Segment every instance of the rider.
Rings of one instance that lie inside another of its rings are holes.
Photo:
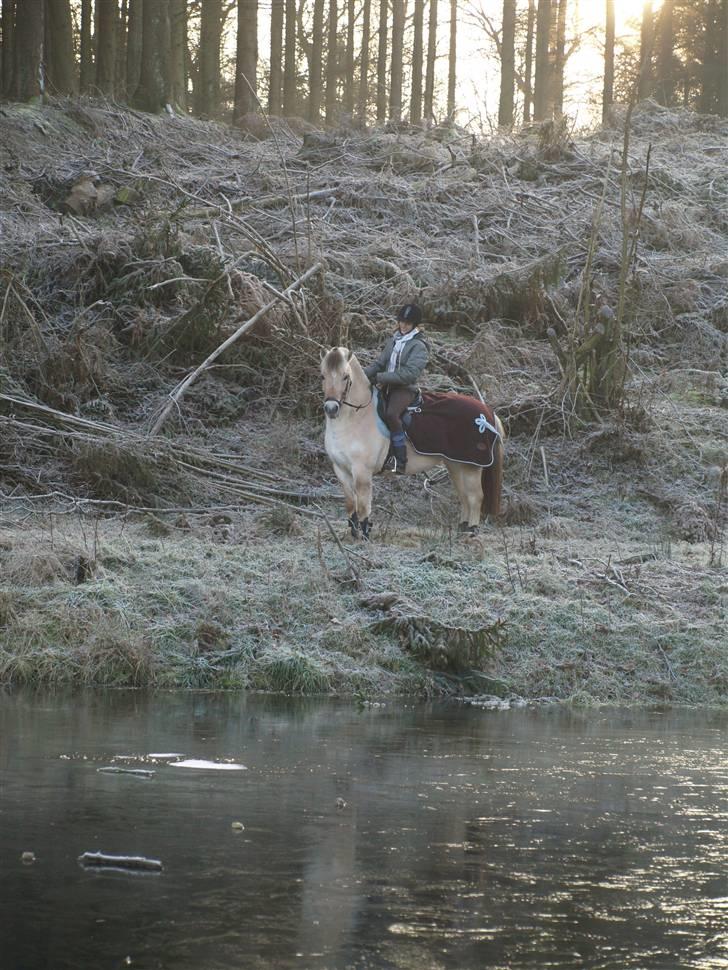
[[[419,327],[422,317],[421,309],[417,304],[409,303],[400,309],[397,315],[398,328],[389,339],[377,359],[364,370],[371,383],[383,390],[386,402],[385,422],[390,432],[395,463],[394,470],[399,474],[404,474],[407,460],[405,435],[402,424],[402,415],[417,397],[419,392],[417,382],[428,362],[429,348]]]

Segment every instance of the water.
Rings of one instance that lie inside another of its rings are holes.
[[[728,968],[728,714],[691,712],[565,712],[555,709],[495,713],[449,705],[390,703],[362,710],[347,702],[294,700],[256,696],[116,692],[68,696],[0,695],[0,969],[5,970],[102,970],[106,968],[225,970],[236,968],[449,968],[620,968]],[[81,869],[76,858],[85,851],[147,856],[164,862],[161,874]],[[181,758],[246,766],[233,771],[173,766]],[[153,768],[154,777],[99,773],[98,767]],[[36,862],[23,864],[22,851],[34,851]],[[149,760],[149,753],[178,756]]]

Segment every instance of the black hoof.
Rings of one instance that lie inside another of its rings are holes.
[[[348,519],[348,523],[352,537],[357,539],[359,532],[359,521],[358,516],[355,511]]]
[[[361,521],[360,525],[361,531],[361,535],[364,540],[368,541],[370,537],[371,524],[370,519],[366,518]]]

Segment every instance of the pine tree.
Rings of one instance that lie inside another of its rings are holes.
[[[297,89],[296,43],[296,0],[285,0],[285,43],[283,93],[283,114],[289,117],[296,113]]]
[[[195,112],[199,117],[208,118],[216,117],[220,104],[220,55],[222,20],[222,0],[204,0],[201,5],[201,12],[197,83],[195,87]],[[145,0],[145,6],[150,1]]]
[[[434,94],[435,64],[437,53],[437,32],[438,0],[430,0],[429,9],[427,59],[425,74],[424,116],[429,124],[434,118]]]
[[[26,102],[41,98],[42,92],[41,68],[44,36],[45,7],[44,0],[16,0],[14,42],[14,60],[13,81],[11,89],[13,99],[22,102]]]
[[[308,120],[314,123],[320,122],[320,113],[322,98],[323,33],[324,21],[324,0],[314,0],[313,15],[313,30],[310,65]]]
[[[550,95],[551,79],[549,41],[550,43],[551,15],[551,0],[538,0],[536,19],[536,48],[533,121],[542,121],[547,118]]]
[[[328,34],[325,93],[325,119],[327,124],[333,124],[337,108],[338,62],[338,13],[337,0],[329,0]]]
[[[187,0],[168,0],[169,4],[170,34],[170,99],[172,104],[183,112],[187,111],[188,38],[188,17]]]
[[[377,104],[376,117],[378,122],[386,121],[387,109],[387,54],[388,22],[389,0],[380,0],[379,15],[378,38],[377,79]]]
[[[132,97],[132,103],[137,109],[159,114],[170,101],[169,63],[170,59],[170,26],[167,3],[161,3],[154,0],[144,0],[142,7],[142,41],[139,82]]]
[[[14,68],[15,46],[14,38],[15,28],[15,0],[2,0],[2,13],[1,17],[2,31],[2,72],[0,78],[0,94],[11,95],[14,77]]]
[[[116,0],[96,0],[95,9],[96,61],[96,71],[95,86],[98,91],[109,97],[114,97],[116,90],[116,51],[118,8]]]
[[[347,0],[347,21],[346,44],[344,75],[344,92],[343,101],[345,110],[349,116],[353,118],[354,108],[355,64],[355,56],[354,45],[356,13],[354,0]]]
[[[535,0],[528,0],[528,5],[526,35],[524,58],[524,96],[523,119],[525,124],[530,122],[533,109],[533,88],[534,84],[533,69],[534,38],[536,14]]]
[[[668,105],[672,103],[674,96],[673,49],[673,0],[663,0],[658,20],[657,69],[655,95],[658,102],[664,105]]]
[[[275,116],[281,115],[282,101],[281,91],[282,85],[283,20],[284,16],[284,0],[272,0],[271,7],[270,69],[269,80],[268,113]]]
[[[77,91],[76,69],[74,53],[73,26],[69,0],[46,0],[46,66],[48,86],[54,93],[69,95]]]
[[[359,103],[358,108],[360,121],[365,124],[366,120],[369,98],[370,30],[371,8],[371,0],[364,0],[362,16],[362,31],[360,63]]]
[[[643,4],[642,13],[640,45],[640,68],[638,82],[638,96],[640,100],[647,98],[652,92],[653,80],[652,61],[654,42],[654,20],[652,6],[652,0],[646,0]]]
[[[423,42],[424,0],[415,0],[413,23],[414,32],[412,54],[412,74],[410,108],[410,120],[412,124],[419,124],[422,118],[422,91],[423,69]]]
[[[257,57],[258,53],[257,26],[258,0],[237,0],[237,50],[235,84],[235,94],[233,118],[234,123],[240,123],[244,116],[257,111]]]
[[[552,85],[553,112],[556,117],[560,117],[563,112],[564,82],[566,25],[567,0],[558,0],[558,9],[556,19],[556,32],[553,64]]]
[[[447,110],[448,117],[453,118],[455,110],[456,71],[457,55],[457,0],[451,0],[450,8],[449,60]]]
[[[499,127],[510,128],[513,124],[515,76],[515,37],[516,15],[516,0],[503,0],[500,94],[498,120]]]
[[[614,100],[614,75],[615,67],[614,63],[615,43],[615,0],[606,0],[605,46],[604,63],[604,77],[602,107],[602,117],[603,123],[607,122],[609,112]]]
[[[389,105],[389,117],[395,121],[400,121],[402,113],[403,52],[405,17],[405,0],[392,0],[392,32]]]
[[[88,93],[93,81],[94,73],[93,54],[91,32],[92,8],[91,0],[81,0],[80,42],[79,40],[80,66],[79,88],[82,93]],[[140,2],[140,0],[132,0],[132,2]]]

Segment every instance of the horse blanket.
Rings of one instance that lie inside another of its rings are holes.
[[[454,461],[486,467],[494,462],[494,446],[499,435],[495,423],[495,415],[492,408],[471,397],[455,393],[431,393],[423,392],[421,401],[410,410],[403,420],[407,436],[415,451],[424,455],[437,455]]]

